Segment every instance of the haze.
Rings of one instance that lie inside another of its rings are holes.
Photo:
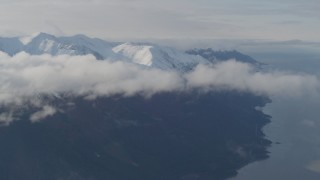
[[[135,39],[158,38],[187,38],[196,39],[217,38],[240,39],[259,39],[282,40],[297,39],[314,41],[319,39],[318,33],[320,29],[319,18],[320,20],[319,3],[317,0],[310,0],[306,1],[298,0],[271,0],[267,1],[257,0],[227,0],[223,1],[213,0],[162,0],[160,1],[148,0],[31,0],[27,1],[19,0],[1,0],[0,13],[0,34],[13,36],[14,35],[24,35],[42,31],[60,35],[86,34],[86,35],[108,39],[118,39],[131,38]]]

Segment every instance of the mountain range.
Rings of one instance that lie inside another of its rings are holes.
[[[237,51],[215,51],[211,49],[193,49],[185,51],[182,51],[169,47],[162,46],[151,43],[111,42],[96,38],[90,38],[84,35],[78,35],[66,37],[58,37],[45,33],[40,33],[36,35],[27,37],[14,37],[8,38],[4,37],[0,38],[0,50],[11,56],[23,51],[31,55],[49,54],[54,56],[59,55],[86,55],[91,54],[98,60],[122,61],[140,65],[144,67],[156,68],[164,70],[175,70],[184,72],[190,70],[200,63],[205,64],[210,64],[231,59],[255,65],[259,65],[259,63],[254,59]]]
[[[195,90],[186,92],[166,92],[158,93],[150,97],[146,97],[141,94],[130,96],[115,95],[90,99],[63,92],[57,96],[42,94],[35,95],[42,100],[59,111],[36,122],[29,121],[34,115],[43,113],[39,108],[27,103],[20,107],[6,106],[0,106],[0,112],[10,112],[15,108],[19,110],[14,114],[20,117],[7,126],[0,126],[0,179],[11,180],[43,180],[194,180],[223,180],[235,176],[238,170],[248,164],[265,159],[269,157],[267,149],[272,143],[264,136],[263,127],[270,122],[270,117],[257,108],[264,106],[271,101],[266,97],[250,93],[235,91],[199,92]],[[236,51],[216,51],[212,49],[195,49],[183,51],[150,43],[129,43],[109,42],[99,39],[78,35],[70,37],[57,37],[49,34],[41,33],[35,36],[27,37],[0,38],[0,50],[11,56],[23,52],[33,55],[49,54],[53,56],[62,55],[93,55],[98,60],[122,61],[139,65],[146,68],[154,68],[184,72],[190,70],[200,63],[210,64],[231,59],[255,65],[259,64],[255,59]]]

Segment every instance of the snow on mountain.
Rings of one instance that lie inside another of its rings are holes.
[[[84,55],[91,54],[99,60],[104,60],[106,59],[114,61],[122,61],[139,65],[148,68],[156,68],[164,70],[176,70],[181,72],[185,72],[190,70],[200,63],[211,64],[221,60],[234,59],[248,63],[256,64],[256,61],[250,57],[242,54],[235,51],[229,52],[214,51],[211,49],[196,49],[185,52],[180,51],[173,48],[166,47],[148,43],[114,43],[95,38],[90,38],[83,35],[78,35],[67,37],[58,37],[44,33],[40,33],[32,36],[24,37],[0,38],[0,50],[11,56],[23,51],[33,55],[49,54],[54,56],[66,54],[69,55]]]
[[[157,68],[165,70],[173,70],[186,71],[190,70],[198,64],[201,63],[210,63],[203,58],[199,56],[190,55],[168,47],[163,47],[156,45],[152,44],[132,43],[124,43],[113,48],[114,52],[123,56],[126,57],[127,61],[145,66]]]
[[[33,38],[30,42],[25,45],[24,50],[28,53],[34,55],[44,54],[59,55],[63,54],[74,55],[83,55],[90,54],[94,55],[97,59],[102,60],[110,57],[116,57],[111,50],[112,44],[102,40],[98,39],[92,39],[82,35],[78,35],[69,37],[56,37],[52,35],[44,33],[40,33],[39,35]]]

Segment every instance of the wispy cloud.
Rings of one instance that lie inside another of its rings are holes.
[[[54,107],[46,105],[47,106],[43,106],[41,110],[36,112],[31,115],[30,119],[32,122],[36,122],[49,116],[50,116],[54,115],[57,111]]]

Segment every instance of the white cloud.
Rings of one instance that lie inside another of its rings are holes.
[[[121,62],[97,61],[92,55],[84,56],[70,56],[66,55],[53,57],[49,55],[32,56],[25,53],[21,53],[14,56],[10,57],[2,53],[0,57],[0,103],[2,106],[13,105],[17,106],[29,104],[41,110],[31,116],[31,121],[37,121],[49,115],[53,115],[56,111],[53,107],[40,100],[42,98],[35,98],[44,95],[58,95],[62,93],[90,98],[100,96],[109,96],[122,93],[124,97],[139,94],[150,96],[156,93],[178,91],[187,91],[195,88],[200,90],[211,91],[231,90],[252,92],[261,95],[289,97],[318,95],[320,82],[316,76],[306,75],[300,75],[281,72],[256,72],[250,65],[234,61],[228,61],[212,66],[199,65],[194,71],[186,74],[182,74],[154,69],[148,69],[138,66]],[[13,121],[12,116],[4,115],[0,116],[0,121]]]
[[[0,55],[0,102],[4,104],[11,103],[21,104],[25,98],[40,94],[65,93],[72,93],[76,95],[89,95],[87,94],[102,95],[123,94],[126,96],[139,93],[147,95],[151,95],[156,92],[177,90],[182,87],[183,78],[176,73],[170,72],[164,72],[160,70],[150,69],[142,69],[141,67],[120,62],[113,63],[108,61],[97,61],[92,55],[84,56],[61,56],[53,57],[49,55],[31,56],[25,53],[21,53],[13,57],[9,57],[5,54]]]
[[[212,67],[210,67],[203,65],[199,65],[194,72],[187,75],[188,82],[188,86],[191,87],[205,88],[208,90],[232,90],[249,91],[258,94],[264,94],[270,96],[284,96],[291,97],[309,95],[314,95],[318,94],[320,86],[319,85],[319,81],[317,77],[312,75],[302,75],[292,74],[284,72],[256,72],[253,67],[248,64],[246,64],[234,61],[230,61],[218,64]]]
[[[57,111],[54,107],[50,106],[43,106],[43,108],[39,111],[32,114],[30,118],[31,122],[36,122],[49,116],[50,116],[54,115]]]

